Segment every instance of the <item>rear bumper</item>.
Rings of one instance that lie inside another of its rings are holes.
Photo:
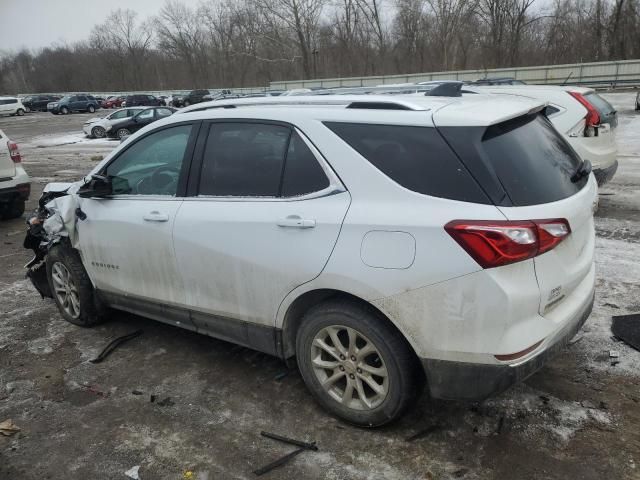
[[[598,185],[600,186],[608,182],[612,179],[616,172],[618,168],[618,162],[616,159],[613,164],[606,168],[601,168],[593,169],[594,177],[595,175]]]
[[[592,311],[594,300],[594,292],[592,292],[588,301],[561,330],[557,332],[547,348],[531,359],[515,365],[503,365],[481,364],[429,359],[421,359],[427,378],[431,396],[435,398],[458,400],[479,401],[505,390],[514,384],[524,380],[538,370],[549,360],[563,349],[574,335],[580,330]]]
[[[26,184],[21,184],[7,188],[0,188],[0,205],[11,203],[15,200],[28,200],[30,193],[30,183],[24,183]]]

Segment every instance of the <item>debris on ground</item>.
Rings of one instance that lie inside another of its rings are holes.
[[[95,387],[91,385],[81,385],[81,389],[82,388],[87,391],[101,397],[105,398],[109,396],[109,393],[107,392],[102,391]]]
[[[304,442],[268,432],[262,431],[261,435],[267,438],[273,439],[281,442],[293,445],[300,447],[299,448],[280,458],[252,472],[257,476],[261,476],[279,467],[284,465],[301,453],[307,450],[317,451],[318,449],[315,442]]]
[[[171,398],[172,397],[166,397],[166,398],[158,402],[157,401],[157,405],[162,406],[174,406],[175,404]]]
[[[406,442],[411,442],[422,438],[430,434],[441,430],[442,426],[436,424],[425,428],[406,438]]]
[[[613,316],[611,329],[613,334],[618,338],[636,350],[640,351],[640,313],[634,314]]]
[[[8,419],[0,423],[0,433],[4,436],[11,436],[20,431],[21,429],[16,425],[15,425],[11,419]]]
[[[100,363],[106,359],[119,345],[139,336],[144,332],[142,330],[138,330],[131,333],[117,338],[111,341],[96,358],[89,361],[95,364]]]
[[[130,478],[134,480],[138,480],[140,479],[139,474],[140,465],[133,467],[125,472],[125,475]]]

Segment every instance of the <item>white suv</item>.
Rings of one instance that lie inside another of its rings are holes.
[[[7,219],[18,218],[24,213],[25,207],[25,203],[29,198],[31,186],[29,177],[21,165],[21,157],[17,143],[9,139],[4,132],[0,129],[0,218]]]
[[[22,116],[25,114],[26,110],[25,106],[22,103],[21,99],[14,97],[0,97],[0,115]]]
[[[592,214],[597,185],[587,166],[541,112],[545,104],[520,97],[479,95],[461,98],[364,96],[257,98],[204,103],[143,128],[118,147],[83,182],[47,189],[48,207],[31,224],[44,220],[49,242],[58,234],[60,241],[47,251],[38,246],[29,273],[41,290],[54,297],[64,319],[87,327],[105,318],[106,306],[139,314],[288,359],[295,356],[305,383],[325,409],[356,425],[382,425],[400,416],[426,383],[432,397],[480,400],[532,374],[576,333],[591,311],[594,293],[594,224]],[[41,237],[26,244],[47,245]],[[37,227],[29,235],[44,235]]]

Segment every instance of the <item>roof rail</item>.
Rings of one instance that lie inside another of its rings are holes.
[[[341,106],[352,109],[372,109],[426,111],[430,108],[408,99],[401,99],[383,95],[311,95],[309,96],[271,97],[253,98],[242,98],[213,101],[200,103],[178,111],[176,114],[204,111],[212,109],[263,106]]]

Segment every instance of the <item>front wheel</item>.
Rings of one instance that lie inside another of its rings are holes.
[[[93,137],[96,138],[103,138],[106,136],[106,132],[104,128],[100,126],[95,126],[91,131]]]
[[[93,105],[89,105],[88,108],[88,112],[90,113],[94,113],[95,111],[95,107]]]
[[[125,128],[121,128],[117,130],[116,134],[118,139],[122,140],[123,138],[128,136],[131,134],[129,130]]]
[[[399,418],[420,393],[422,382],[415,357],[404,337],[374,310],[348,301],[330,301],[312,308],[305,316],[297,334],[296,347],[297,362],[306,385],[321,405],[335,415],[352,424],[369,427],[381,426]]]
[[[183,104],[185,108],[190,106],[191,103],[189,102],[191,101],[185,100]]]
[[[23,109],[19,109],[16,111],[16,115],[21,116],[23,116],[25,114],[25,110]]]
[[[46,265],[48,283],[59,311],[65,320],[78,326],[89,327],[104,321],[104,317],[102,309],[96,300],[93,287],[87,273],[83,266],[78,253],[66,245],[58,244],[51,248],[47,256]]]
[[[69,114],[69,109],[67,107],[62,107],[60,110],[60,114],[61,112],[64,116],[65,115]]]

